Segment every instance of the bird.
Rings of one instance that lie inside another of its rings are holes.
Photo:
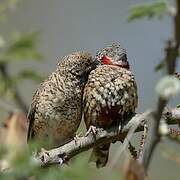
[[[49,75],[47,79],[42,82],[36,91],[32,99],[32,103],[31,103],[27,117],[29,122],[27,137],[27,142],[34,140],[44,142],[44,148],[53,148],[62,145],[71,140],[74,136],[80,124],[82,115],[82,104],[83,92],[84,86],[87,80],[89,72],[96,67],[96,63],[89,52],[74,52],[66,56],[62,57],[57,66],[56,70]]]
[[[84,89],[83,98],[83,113],[84,119],[86,126],[88,132],[96,133],[97,128],[101,128],[105,129],[110,127],[115,126],[121,127],[127,118],[135,113],[135,110],[138,104],[137,84],[134,76],[131,70],[127,57],[127,53],[125,49],[121,47],[121,45],[117,43],[113,43],[113,44],[106,46],[98,51],[96,54],[95,59],[99,62],[96,68],[90,72],[87,82]],[[90,161],[96,162],[97,168],[103,167],[107,164],[108,158],[109,153],[110,143],[108,143],[100,146],[94,147],[90,157]]]

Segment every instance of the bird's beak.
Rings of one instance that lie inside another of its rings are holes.
[[[94,60],[91,64],[86,70],[86,74],[88,74],[98,66],[96,65],[99,65],[100,64],[98,60],[94,59]]]
[[[126,62],[127,60],[127,54],[126,53],[122,53],[119,58],[119,61]]]
[[[123,53],[122,54],[119,58],[118,60],[114,61],[112,61],[112,65],[114,65],[128,69],[129,69],[129,64],[127,59],[127,55]]]

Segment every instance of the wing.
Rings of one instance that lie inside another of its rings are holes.
[[[48,78],[48,79],[43,82],[37,90],[33,96],[31,105],[29,109],[28,115],[27,117],[29,121],[29,124],[27,138],[28,141],[33,139],[35,136],[37,132],[37,131],[34,130],[35,121],[36,121],[39,115],[37,114],[41,114],[39,118],[43,117],[44,113],[45,112],[52,111],[52,110],[57,108],[61,108],[64,106],[66,94],[65,96],[65,91],[66,93],[64,79],[63,77],[57,77],[57,75],[56,73],[52,73]],[[43,113],[42,110],[40,110],[43,105],[44,111]],[[45,122],[45,118],[43,121]]]
[[[38,88],[34,95],[32,99],[32,103],[31,103],[27,117],[29,121],[29,124],[27,136],[27,141],[32,140],[34,137],[34,131],[33,129],[35,117],[36,110],[36,106],[38,102],[39,98],[38,97],[39,93],[39,89]]]

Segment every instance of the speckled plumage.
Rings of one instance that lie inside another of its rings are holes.
[[[81,120],[82,112],[82,97],[83,89],[89,73],[94,67],[95,69],[95,64],[90,54],[85,52],[76,52],[62,58],[55,72],[50,75],[47,80],[44,81],[37,90],[33,97],[31,106],[29,112],[28,117],[29,121],[28,140],[35,138],[41,140],[46,140],[47,147],[50,148],[58,146],[65,143],[74,137],[74,134],[79,126]]]
[[[123,123],[123,119],[127,116],[135,112],[135,107],[136,109],[138,101],[137,92],[137,88],[135,80],[133,75],[131,71],[125,68],[114,65],[113,64],[109,65],[105,65],[101,64],[96,69],[91,72],[88,78],[88,81],[85,87],[84,92],[83,98],[84,108],[84,119],[88,130],[90,126],[105,128],[109,127],[113,125],[118,125]],[[102,167],[106,165],[108,158],[108,153],[110,145],[111,144],[107,144],[102,146],[94,148],[91,156],[91,160],[96,162],[97,167]],[[100,61],[104,55],[108,55],[108,57],[111,57],[114,62],[119,61],[118,57],[121,53],[123,49],[122,49],[117,45],[113,45],[102,49],[98,55]],[[113,58],[116,57],[117,59]]]

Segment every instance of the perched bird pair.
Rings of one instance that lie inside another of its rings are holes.
[[[121,125],[126,117],[135,112],[137,105],[138,98],[137,95],[137,88],[135,80],[128,63],[126,51],[117,44],[113,44],[102,49],[97,53],[94,59],[89,53],[81,52],[73,53],[63,58],[58,65],[57,70],[50,75],[48,79],[43,82],[38,89],[33,97],[32,103],[29,112],[28,117],[29,121],[28,140],[30,140],[34,138],[47,140],[50,148],[62,145],[74,137],[81,120],[82,114],[84,114],[84,119],[87,129],[95,128],[99,127],[103,128],[107,128],[113,125]],[[106,165],[108,158],[108,154],[110,145],[109,143],[94,148],[90,159],[96,162],[97,167],[102,167]]]

